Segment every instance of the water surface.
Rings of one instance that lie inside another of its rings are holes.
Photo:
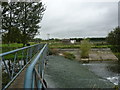
[[[103,78],[108,80],[116,85],[118,85],[120,76],[120,70],[119,72],[120,68],[120,63],[113,61],[106,61],[100,62],[96,61],[98,62],[91,62],[87,64],[83,64],[83,65],[88,67],[90,71],[94,72],[95,74]]]

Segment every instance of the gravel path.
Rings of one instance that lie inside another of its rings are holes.
[[[76,61],[72,61],[64,58],[65,57],[59,56],[49,56],[49,60],[47,66],[46,65],[45,76],[44,74],[45,79],[47,82],[48,88],[110,88],[114,86],[113,84],[108,81],[104,79],[99,77],[92,72],[91,72],[86,68],[88,67],[83,66],[83,65]]]

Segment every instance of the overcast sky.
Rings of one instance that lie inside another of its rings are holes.
[[[84,1],[84,2],[80,0],[44,0],[45,6],[47,6],[45,11],[44,14],[41,24],[39,24],[43,27],[40,30],[40,35],[36,36],[43,39],[48,39],[47,34],[50,34],[50,38],[66,38],[83,37],[105,37],[111,30],[117,26],[118,26],[118,0],[108,0],[110,1],[106,0],[106,2],[102,0],[98,0],[98,2],[95,2],[95,0],[90,1],[92,2]]]

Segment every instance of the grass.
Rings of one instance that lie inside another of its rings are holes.
[[[58,48],[62,49],[69,48],[80,48],[81,45],[79,44],[67,44],[69,45],[61,44],[53,44],[48,46],[50,47],[48,48]],[[92,45],[91,48],[107,48],[111,46],[112,45]]]
[[[74,54],[68,52],[64,52],[63,55],[65,58],[72,60],[76,59],[75,58]]]
[[[1,48],[6,47],[22,47],[23,45],[24,44],[13,43],[11,44],[0,44],[0,47],[3,47]]]
[[[10,44],[0,44],[0,48],[1,46],[2,48],[5,47],[23,47],[23,44],[21,43],[12,43]],[[34,42],[29,42],[30,45],[38,44]]]
[[[0,44],[0,47],[2,47],[2,53],[6,52],[20,48],[24,47],[23,46],[23,44],[19,43],[13,43],[11,44]],[[31,46],[32,45],[36,44],[38,43],[33,42],[29,42]]]
[[[62,48],[60,49],[69,48],[79,48],[81,46],[79,45],[51,45],[48,47],[53,48]]]

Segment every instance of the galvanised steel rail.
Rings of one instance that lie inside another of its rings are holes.
[[[27,69],[26,72],[25,78],[24,81],[25,79],[24,84],[24,88],[38,88],[38,89],[42,88],[46,88],[48,86],[45,85],[44,78],[44,70],[47,58],[48,50],[48,46],[46,43],[44,46],[40,51],[33,61],[31,63]]]
[[[31,60],[32,57],[42,49],[45,44],[36,44],[34,45],[33,45],[21,48],[11,51],[0,54],[0,58],[2,61],[2,75],[3,75],[2,79],[6,78],[4,79],[6,80],[1,81],[3,82],[2,87],[2,89],[5,89],[9,87],[10,85],[22,71]]]

